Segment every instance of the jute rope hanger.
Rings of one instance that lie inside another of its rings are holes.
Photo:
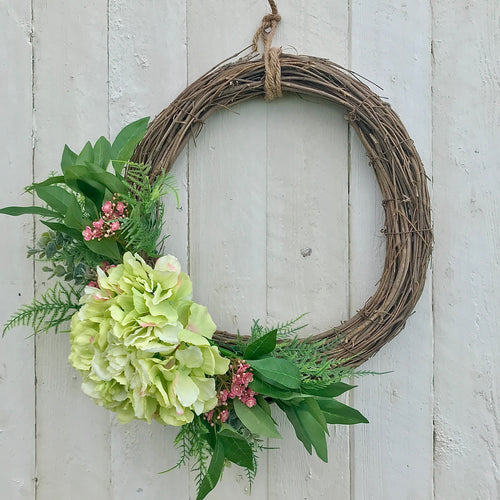
[[[252,46],[252,52],[258,52],[258,42],[260,37],[263,41],[264,49],[263,56],[265,67],[265,99],[270,100],[282,96],[281,81],[281,67],[279,58],[281,53],[281,48],[272,47],[272,41],[277,28],[278,23],[282,20],[278,12],[277,6],[274,0],[268,0],[273,13],[268,14],[263,17],[261,26],[257,30],[254,36]]]
[[[384,233],[386,240],[386,255],[383,272],[375,293],[355,315],[346,321],[312,337],[313,340],[330,342],[329,357],[336,359],[348,359],[345,365],[356,366],[375,354],[379,349],[399,333],[412,313],[424,287],[426,273],[432,246],[430,202],[425,171],[413,142],[400,119],[388,104],[353,73],[328,60],[304,55],[277,54],[280,65],[280,86],[272,73],[271,52],[266,47],[271,48],[272,37],[264,37],[264,56],[258,59],[256,54],[237,61],[218,65],[190,85],[165,109],[152,122],[144,138],[136,149],[132,161],[151,164],[151,178],[171,169],[176,159],[190,139],[198,134],[201,128],[213,113],[253,98],[277,96],[276,91],[319,97],[329,102],[342,106],[346,111],[346,118],[364,146],[382,193],[385,216]],[[264,17],[253,41],[275,32],[278,21],[275,1],[269,0],[274,18]],[[230,344],[236,342],[236,335],[218,330],[213,336],[218,342]]]

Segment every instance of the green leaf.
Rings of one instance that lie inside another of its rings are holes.
[[[368,420],[357,410],[333,399],[318,399],[319,406],[325,415],[326,421],[331,424],[343,424],[350,425],[360,423],[368,423]]]
[[[293,426],[297,437],[304,445],[307,451],[311,454],[313,446],[319,458],[325,462],[328,462],[326,436],[325,431],[322,424],[317,421],[303,400],[298,406],[286,404],[282,402],[278,402],[279,407],[285,412],[289,420]]]
[[[224,424],[222,429],[218,434],[218,439],[223,445],[225,458],[236,464],[251,470],[254,470],[253,450],[251,446],[245,438],[229,426]]]
[[[143,138],[149,122],[149,117],[146,117],[131,123],[121,130],[113,142],[111,150],[111,156],[113,160],[120,160],[117,162],[113,161],[113,166],[117,174],[121,174],[124,164],[120,162],[127,162],[132,155],[136,146]]]
[[[320,459],[327,463],[328,460],[328,453],[326,439],[326,435],[322,425],[318,422],[305,405],[293,408],[302,427]]]
[[[260,337],[253,342],[249,344],[246,348],[243,356],[245,360],[252,359],[256,359],[266,354],[270,353],[274,350],[276,346],[276,342],[277,330],[273,330]]]
[[[303,428],[301,423],[296,414],[295,409],[291,406],[284,403],[280,401],[277,401],[278,407],[284,411],[288,419],[294,428],[296,436],[303,444],[308,453],[312,455],[312,444],[304,429]]]
[[[342,394],[352,389],[357,386],[350,385],[340,382],[333,383],[323,387],[313,382],[307,382],[301,384],[301,390],[305,393],[321,397],[330,398],[337,397]]]
[[[320,408],[317,400],[310,398],[303,400],[304,410],[306,407],[309,412],[321,426],[323,430],[326,434],[329,434],[328,430],[327,423],[325,416]]]
[[[78,155],[74,152],[66,145],[65,144],[64,148],[61,161],[61,167],[63,174],[65,171],[66,167],[70,166],[75,164]]]
[[[47,217],[51,217],[58,218],[60,217],[58,213],[48,209],[40,207],[35,206],[21,207],[14,206],[5,207],[0,210],[0,214],[4,214],[14,216],[29,214],[33,214],[42,216]]]
[[[262,394],[256,394],[255,397],[257,401],[259,406],[270,416],[271,416],[271,408],[269,404],[265,398]]]
[[[34,188],[38,197],[47,203],[51,207],[63,216],[66,214],[69,205],[76,199],[74,195],[62,188],[57,186],[35,186]]]
[[[214,489],[221,476],[223,470],[225,457],[224,454],[224,449],[222,443],[218,440],[216,440],[215,446],[207,472],[199,487],[196,500],[203,500],[208,494],[208,493]]]
[[[264,394],[262,395],[268,396],[276,400],[285,400],[300,397],[299,393],[285,389],[282,389],[275,386],[267,383],[254,374],[254,379],[249,385],[250,389],[259,394]]]
[[[82,194],[93,202],[97,207],[101,207],[104,198],[105,188],[98,182],[94,181],[87,165],[73,165],[66,167],[64,176],[66,184],[72,189]]]
[[[74,198],[70,204],[67,209],[65,218],[64,219],[64,223],[67,227],[75,229],[81,232],[86,226],[89,222],[84,216],[81,208],[76,198]]]
[[[111,160],[111,145],[107,138],[102,135],[95,144],[94,149],[94,164],[101,168],[102,170],[106,170]]]
[[[26,190],[30,192],[40,186],[48,186],[53,184],[64,183],[64,176],[52,176],[41,182],[37,183],[33,183],[33,184],[25,188]]]
[[[85,165],[77,165],[66,168],[65,179],[72,179],[79,180],[91,185],[96,185],[98,183],[108,189],[112,193],[117,193],[128,194],[128,188],[126,184],[115,175],[111,173],[103,171],[101,168],[90,164]],[[104,191],[99,185],[99,189],[104,193]],[[102,203],[102,199],[97,206],[100,206]]]
[[[40,221],[49,228],[54,231],[64,233],[70,236],[76,240],[82,240],[82,232],[68,226],[64,224],[55,222],[45,221]]]
[[[254,434],[272,438],[282,438],[276,427],[272,417],[268,415],[264,409],[257,405],[251,408],[248,407],[238,399],[234,399],[234,408],[237,416],[246,428]]]
[[[80,153],[76,159],[75,164],[78,164],[93,163],[94,159],[94,153],[92,145],[89,140],[85,145]]]
[[[248,364],[265,378],[280,386],[292,389],[300,389],[300,371],[296,365],[286,359],[272,358],[264,358],[266,359],[252,360],[247,360]]]
[[[111,240],[103,239],[101,240],[96,240],[84,241],[85,245],[91,250],[95,253],[101,256],[107,257],[111,259],[116,262],[121,260],[121,255],[118,246],[117,242]]]

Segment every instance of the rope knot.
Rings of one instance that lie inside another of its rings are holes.
[[[262,20],[262,24],[261,26],[262,30],[266,32],[272,28],[273,23],[274,23],[278,24],[281,20],[281,18],[280,14],[276,14],[272,13],[264,16]]]
[[[258,39],[262,38],[264,46],[264,51],[263,56],[265,67],[265,80],[264,84],[265,90],[265,100],[271,100],[282,95],[281,82],[281,67],[279,59],[281,52],[281,48],[271,47],[272,40],[276,31],[278,23],[281,21],[281,17],[277,10],[276,3],[272,0],[268,0],[273,12],[265,15],[262,19],[261,25],[257,30],[253,38],[252,49],[254,52],[258,52]]]

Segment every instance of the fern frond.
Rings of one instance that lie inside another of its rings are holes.
[[[35,334],[49,331],[52,327],[57,332],[60,325],[71,318],[72,315],[80,308],[79,301],[83,289],[74,287],[67,285],[66,289],[59,281],[55,286],[46,291],[39,299],[35,299],[31,304],[23,306],[14,313],[4,326],[2,335],[12,328],[19,326],[31,326]]]
[[[152,257],[158,256],[158,251],[165,239],[162,235],[164,220],[164,206],[160,199],[169,192],[174,193],[179,204],[176,185],[174,177],[166,174],[158,176],[152,183],[149,178],[150,166],[141,164],[129,163],[127,166],[125,180],[130,194],[122,198],[128,202],[132,209],[127,219],[122,222],[122,240],[126,242],[128,250],[138,253],[142,252]]]

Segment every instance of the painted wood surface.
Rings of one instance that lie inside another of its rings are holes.
[[[499,212],[499,6],[494,0],[411,2],[402,1],[292,0],[278,3],[283,19],[274,42],[286,51],[319,55],[356,70],[385,89],[380,91],[400,114],[422,157],[431,181],[435,227],[435,251],[426,289],[404,332],[362,368],[390,373],[356,380],[359,386],[349,400],[372,421],[367,426],[331,428],[328,465],[308,456],[296,442],[292,430],[280,419],[285,440],[263,454],[252,498],[304,500],[494,499],[500,497],[498,390],[499,384]],[[274,102],[253,101],[213,116],[172,168],[180,189],[180,206],[168,205],[168,252],[176,254],[193,279],[196,299],[207,305],[220,328],[245,332],[255,317],[270,325],[308,311],[308,333],[315,333],[350,317],[374,291],[385,257],[381,197],[363,149],[343,118],[343,110],[325,103],[287,96]],[[268,6],[265,0],[235,0],[226,5],[214,0],[106,0],[51,2],[40,0],[0,0],[0,25],[5,42],[0,47],[2,136],[4,189],[0,193],[0,206],[21,202],[22,187],[56,169],[64,142],[76,148],[103,134],[113,137],[126,122],[161,111],[185,86],[221,60],[248,45]],[[0,498],[64,499],[83,500],[194,498],[193,476],[188,469],[158,474],[175,463],[177,455],[171,443],[176,430],[142,422],[120,425],[111,414],[97,407],[79,391],[79,378],[67,361],[69,347],[66,335],[32,337],[22,328],[0,339]],[[30,220],[1,217],[3,281],[0,321],[46,287],[46,275],[24,257],[24,248],[44,231]],[[248,499],[249,490],[243,472],[232,466],[210,499]]]

